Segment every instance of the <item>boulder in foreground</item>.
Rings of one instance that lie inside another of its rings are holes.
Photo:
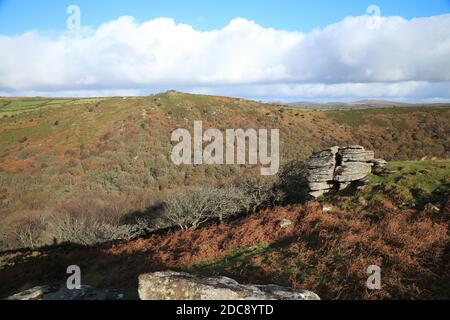
[[[141,300],[320,300],[319,296],[312,292],[304,290],[299,290],[273,285],[243,285],[227,277],[198,277],[191,274],[167,271],[148,274],[144,274],[139,277],[139,296]]]

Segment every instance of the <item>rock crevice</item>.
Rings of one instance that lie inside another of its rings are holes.
[[[374,151],[366,150],[364,147],[357,145],[342,147],[335,146],[318,152],[311,155],[308,162],[308,167],[307,178],[309,190],[309,195],[315,199],[333,190],[343,190],[354,184],[362,186],[366,184],[370,173],[378,173],[382,171],[386,163],[384,159],[375,159]]]

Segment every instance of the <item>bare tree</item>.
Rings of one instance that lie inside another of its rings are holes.
[[[238,213],[243,210],[244,196],[241,190],[234,187],[215,188],[209,187],[207,188],[199,188],[169,197],[164,204],[165,218],[170,222],[178,226],[184,230],[191,229],[195,229],[207,221],[216,218],[221,221],[230,216]]]
[[[39,215],[37,216],[30,216],[25,218],[18,221],[13,228],[15,238],[20,247],[29,248],[34,249],[42,244],[42,233],[46,230],[47,226],[47,221],[45,217]]]

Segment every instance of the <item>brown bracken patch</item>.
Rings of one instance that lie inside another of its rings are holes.
[[[322,212],[320,203],[310,202],[303,205],[274,208],[224,224],[208,226],[197,230],[181,231],[171,231],[124,243],[119,243],[93,248],[77,248],[62,246],[37,253],[31,258],[30,252],[8,254],[1,257],[0,261],[15,262],[0,269],[0,297],[33,285],[65,279],[67,266],[71,264],[80,265],[84,275],[98,286],[136,291],[138,274],[171,269],[229,276],[246,283],[274,283],[312,290],[325,299],[402,299],[425,298],[450,298],[448,284],[450,279],[448,219],[437,221],[425,212],[410,210],[399,210],[389,203],[384,203],[379,210],[385,212],[375,221],[362,210],[353,212],[342,211]],[[366,289],[367,267],[374,264],[382,268],[382,290],[370,291]],[[241,255],[239,259],[225,259],[237,251],[264,244],[263,249],[252,254]],[[225,261],[218,270],[208,266],[208,261]],[[281,228],[279,224],[285,218],[293,222],[288,228]],[[444,215],[448,217],[447,208],[443,205]],[[207,267],[202,271],[202,263]]]

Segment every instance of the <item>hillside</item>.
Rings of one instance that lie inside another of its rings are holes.
[[[450,263],[449,239],[450,215],[450,165],[448,161],[430,161],[426,162],[394,162],[387,165],[392,174],[383,177],[373,176],[366,191],[351,195],[341,194],[324,199],[321,203],[311,202],[267,209],[255,214],[219,224],[210,224],[196,230],[171,230],[152,234],[136,240],[83,248],[71,245],[64,245],[37,250],[26,250],[0,255],[0,297],[37,285],[65,280],[65,267],[75,261],[83,269],[83,282],[99,288],[123,290],[129,299],[137,298],[137,278],[141,273],[168,270],[178,270],[200,275],[222,275],[231,277],[243,283],[277,284],[313,290],[325,299],[449,299]],[[369,292],[365,287],[367,265],[376,264],[382,267],[383,290]],[[280,222],[286,218],[292,225],[281,227]],[[418,199],[417,203],[409,202],[410,197]]]
[[[144,272],[173,270],[202,275],[225,275],[244,283],[276,284],[297,288],[307,288],[325,299],[449,298],[449,255],[450,107],[437,106],[351,110],[309,110],[231,98],[184,94],[172,91],[162,94],[145,97],[83,99],[3,98],[0,103],[0,212],[2,219],[0,232],[0,298],[35,285],[64,282],[66,266],[75,263],[83,269],[83,283],[99,288],[121,290],[130,299],[136,298],[137,277]],[[280,129],[281,169],[276,177],[260,178],[257,166],[242,165],[220,166],[175,166],[170,159],[172,130],[185,128],[192,132],[195,120],[202,120],[204,129],[253,128]],[[360,144],[375,151],[376,156],[388,160],[387,172],[371,176],[364,191],[341,191],[309,202],[303,195],[304,161],[311,152],[334,145]],[[373,264],[382,266],[383,291],[368,291],[364,284],[367,278],[366,267]],[[204,210],[208,220],[195,220],[198,210]]]
[[[360,144],[375,151],[376,156],[391,160],[448,159],[450,154],[450,107],[414,107],[362,110],[336,110],[324,111],[297,109],[275,104],[264,104],[240,99],[186,94],[172,91],[148,97],[69,99],[24,98],[0,98],[0,214],[2,218],[0,245],[4,248],[11,245],[8,228],[36,216],[49,216],[75,204],[91,214],[120,216],[144,210],[174,190],[227,182],[239,182],[255,175],[257,168],[250,166],[175,166],[170,159],[171,144],[170,140],[171,132],[178,127],[192,130],[194,120],[202,120],[204,128],[216,128],[222,130],[229,128],[280,128],[281,163],[286,163],[294,159],[304,159],[313,151],[332,145]]]

